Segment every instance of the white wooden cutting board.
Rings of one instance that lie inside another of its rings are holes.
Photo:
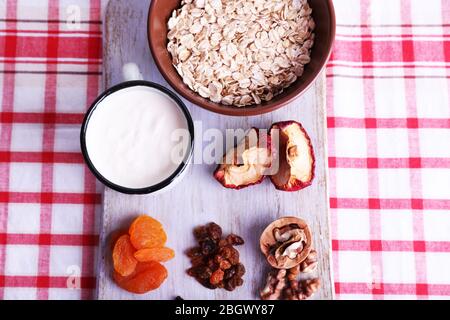
[[[101,227],[97,295],[98,299],[173,299],[177,294],[186,299],[259,299],[258,292],[264,283],[268,269],[265,259],[259,249],[259,237],[264,228],[272,221],[283,216],[297,216],[308,220],[314,236],[314,245],[321,260],[317,272],[323,284],[315,299],[332,299],[334,295],[331,260],[331,247],[328,203],[325,95],[325,78],[324,73],[305,95],[285,108],[267,115],[252,117],[229,117],[212,113],[185,101],[195,121],[202,121],[203,130],[210,128],[228,129],[257,127],[269,128],[272,123],[285,120],[299,120],[312,138],[316,156],[316,178],[312,186],[300,192],[290,193],[276,191],[268,179],[260,185],[239,191],[225,189],[212,178],[215,165],[192,165],[184,180],[173,189],[161,195],[135,196],[124,195],[108,189],[104,193],[104,209]],[[118,288],[111,279],[111,245],[109,239],[112,232],[128,226],[134,217],[143,213],[151,215],[162,222],[168,234],[168,246],[176,250],[176,258],[165,264],[169,272],[169,277],[159,290],[144,295],[132,295]],[[147,41],[147,17],[150,0],[111,0],[106,10],[104,40],[104,71],[105,87],[109,87],[122,81],[122,67],[124,63],[133,62],[139,65],[145,79],[160,83],[170,88],[163,79],[152,60]],[[244,286],[233,292],[222,290],[207,290],[184,272],[191,266],[183,251],[195,245],[192,231],[194,227],[212,221],[221,225],[225,234],[233,232],[244,237],[246,244],[238,248],[247,271]],[[197,146],[202,144],[201,137],[198,133],[196,139]]]

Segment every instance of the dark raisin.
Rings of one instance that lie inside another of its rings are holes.
[[[205,266],[200,266],[202,267],[198,267],[196,271],[197,277],[203,279],[208,279],[210,278],[212,274],[212,270],[209,268]]]
[[[182,297],[178,296],[174,299],[177,301],[183,301],[184,299]]]
[[[207,230],[209,237],[210,237],[215,240],[218,241],[221,239],[222,235],[222,228],[218,225],[217,224],[212,222],[207,225]]]
[[[214,285],[210,283],[209,278],[205,280],[199,279],[197,279],[203,286],[209,289],[213,290],[217,288],[217,285]]]
[[[230,268],[226,270],[224,275],[224,279],[229,279],[233,277],[235,275],[236,271],[235,267],[231,267],[233,268]]]
[[[225,286],[224,288],[228,291],[234,291],[236,289],[236,285],[232,279],[230,279],[225,282]]]
[[[200,278],[208,278],[211,276],[212,272],[209,268],[203,265],[200,266],[194,267],[192,267],[187,270],[187,274],[193,277]]]
[[[244,244],[244,240],[241,237],[234,234],[231,234],[226,237],[226,239],[227,243],[231,245],[242,245]]]
[[[215,251],[217,247],[215,242],[211,239],[210,238],[206,238],[200,242],[200,246],[201,248],[202,254],[206,256],[211,254]]]
[[[231,257],[233,248],[231,246],[227,246],[222,248],[221,248],[219,252],[219,253],[223,258],[228,259]]]
[[[210,279],[210,283],[214,285],[218,285],[221,281],[222,282],[224,276],[224,272],[222,270],[218,269],[211,275]]]
[[[237,285],[235,286],[242,286],[244,282],[242,278],[237,276],[236,274],[231,280],[235,282],[234,283]]]
[[[230,248],[230,256],[228,258],[229,262],[233,265],[237,265],[239,263],[239,259],[240,257],[239,253],[235,248],[231,247]]]
[[[224,259],[221,255],[217,255],[215,256],[214,257],[214,261],[215,263],[220,264]]]
[[[221,268],[219,269],[226,270],[232,267],[231,263],[227,260],[222,260],[219,266]]]
[[[218,247],[221,248],[222,248],[228,245],[228,241],[225,239],[221,239],[218,244]]]
[[[201,248],[197,247],[195,247],[190,249],[186,252],[186,253],[189,258],[193,258],[197,257],[202,256]]]
[[[218,264],[213,260],[215,259],[209,259],[206,263],[206,264],[211,270],[215,270],[219,268],[219,264]]]
[[[192,277],[196,277],[197,275],[196,269],[195,267],[191,267],[193,268],[189,268],[187,271],[187,274]]]
[[[241,277],[245,275],[246,271],[246,270],[243,264],[242,263],[238,263],[238,264],[234,266],[235,272],[236,270],[236,275],[239,277]]]
[[[194,235],[197,240],[200,241],[208,237],[208,231],[206,226],[200,226],[194,229]]]
[[[196,257],[191,259],[191,263],[193,267],[196,267],[204,264],[205,263],[204,258],[203,256],[199,256],[201,257]]]
[[[236,288],[243,285],[243,279],[239,277],[237,277],[237,274],[230,279],[226,280],[227,281],[225,287],[226,290],[231,291],[235,290]]]

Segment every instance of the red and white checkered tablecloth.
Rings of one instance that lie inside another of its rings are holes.
[[[334,273],[337,297],[343,299],[450,298],[450,0],[335,0],[338,27],[335,48],[327,69],[329,154]],[[91,299],[95,286],[95,255],[98,242],[98,225],[100,193],[95,181],[83,163],[78,141],[79,129],[85,111],[100,90],[101,66],[102,13],[107,1],[97,0],[0,0],[0,299]],[[82,22],[75,27],[66,21],[79,14]]]

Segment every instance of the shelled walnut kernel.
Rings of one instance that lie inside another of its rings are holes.
[[[315,292],[317,292],[321,283],[319,278],[317,278],[306,280],[297,280],[297,278],[300,273],[300,265],[289,270],[281,269],[272,269],[267,278],[266,285],[261,292],[261,300],[305,300],[313,296]]]

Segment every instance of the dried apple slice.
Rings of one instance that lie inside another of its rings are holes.
[[[241,189],[253,185],[258,184],[262,182],[268,169],[270,169],[272,162],[272,145],[270,136],[262,133],[259,129],[251,128],[244,139],[234,148],[227,152],[223,159],[222,164],[220,164],[214,174],[215,177],[224,187],[234,189]]]
[[[279,168],[277,172],[270,177],[272,182],[277,189],[284,191],[298,191],[311,185],[314,178],[315,166],[315,159],[313,147],[310,139],[307,133],[300,123],[293,121],[286,121],[273,124],[270,131],[270,134],[279,159]]]

